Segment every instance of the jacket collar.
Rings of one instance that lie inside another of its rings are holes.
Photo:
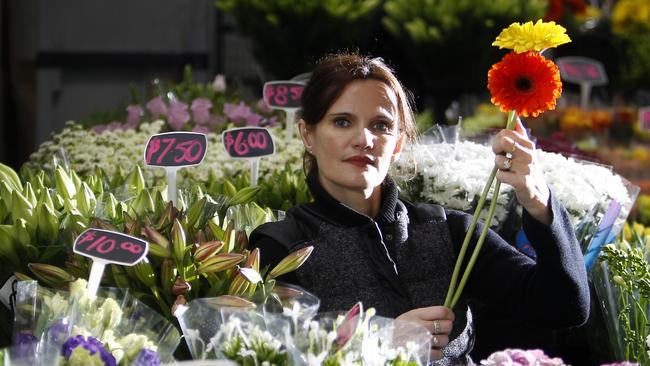
[[[365,225],[374,221],[382,225],[392,223],[396,221],[396,211],[405,211],[403,204],[398,204],[398,187],[388,175],[382,183],[382,201],[379,213],[376,217],[372,218],[355,210],[348,206],[338,201],[327,192],[322,186],[319,181],[317,168],[312,168],[307,177],[307,183],[315,201],[307,205],[307,209],[324,220],[339,226],[349,227]]]

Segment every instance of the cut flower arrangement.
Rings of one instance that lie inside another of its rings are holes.
[[[95,365],[110,366],[114,365],[153,366],[172,361],[172,355],[180,341],[180,334],[170,322],[129,295],[128,290],[110,289],[101,289],[101,296],[88,296],[86,289],[87,283],[83,279],[70,283],[70,292],[57,291],[53,292],[37,285],[35,281],[22,281],[17,284],[15,334],[15,346],[10,351],[8,364],[55,365]]]

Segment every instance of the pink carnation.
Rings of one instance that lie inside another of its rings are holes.
[[[143,115],[143,109],[138,105],[128,105],[127,110],[126,127],[130,128],[134,128],[139,124],[141,116]]]
[[[250,108],[242,100],[238,105],[226,103],[224,105],[224,115],[234,122],[241,122],[245,120],[252,112]]]

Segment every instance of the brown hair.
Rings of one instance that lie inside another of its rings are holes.
[[[400,132],[405,135],[409,142],[414,142],[416,138],[416,127],[411,93],[406,90],[396,76],[391,68],[387,66],[381,58],[375,58],[347,53],[329,55],[321,60],[313,71],[310,79],[302,94],[301,103],[302,107],[301,117],[309,127],[319,123],[333,103],[337,100],[347,86],[351,83],[358,80],[376,80],[384,83],[394,91],[397,97],[399,125]],[[306,171],[315,164],[315,158],[306,151],[303,161]]]

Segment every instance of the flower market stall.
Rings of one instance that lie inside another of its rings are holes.
[[[281,220],[287,208],[312,200],[303,175],[303,142],[286,131],[292,114],[269,108],[269,96],[250,101],[228,87],[222,74],[209,83],[194,82],[189,68],[180,84],[163,85],[143,102],[129,104],[119,121],[72,121],[41,145],[18,172],[0,162],[0,279],[2,283],[0,334],[7,347],[0,352],[0,361],[7,365],[161,365],[190,360],[239,365],[428,365],[433,336],[428,330],[412,323],[382,317],[360,303],[340,313],[318,313],[320,300],[306,290],[280,282],[278,278],[299,268],[309,259],[313,246],[293,252],[272,268],[260,267],[260,250],[249,250],[248,239],[253,229],[266,222]],[[537,256],[518,224],[522,214],[510,186],[492,185],[496,169],[488,135],[477,135],[480,123],[513,129],[520,115],[527,121],[554,107],[562,89],[558,67],[541,52],[571,41],[562,26],[541,21],[511,24],[492,45],[510,50],[487,74],[492,100],[508,117],[485,106],[485,115],[466,119],[452,134],[428,132],[402,156],[391,172],[401,190],[402,197],[413,202],[430,202],[474,214],[473,226],[480,219],[531,258]],[[539,149],[536,157],[546,182],[570,213],[593,284],[611,349],[607,361],[650,363],[649,301],[650,295],[650,226],[627,221],[641,190],[616,169],[588,160],[589,155],[571,156]],[[565,365],[563,360],[543,351],[510,348],[491,354],[480,365]],[[264,129],[276,150],[262,156],[233,156],[228,148],[237,143],[251,150],[262,143],[249,134],[236,142],[228,132]],[[444,305],[453,308],[481,246],[460,274],[461,255]],[[152,137],[160,138],[152,154],[173,154],[177,166],[151,164]],[[377,1],[356,8],[332,2],[345,10],[355,9],[358,17],[373,17]],[[169,132],[205,137],[202,144],[172,141]],[[530,89],[537,83],[548,85],[526,100],[512,86]],[[401,2],[392,1],[388,17],[399,19]],[[199,144],[203,158],[182,164]],[[571,125],[570,107],[562,111],[561,124]],[[589,123],[606,125],[594,110]],[[639,209],[639,217],[648,217],[648,203]],[[237,10],[237,2],[225,2],[220,6]],[[124,260],[129,253],[138,255],[132,263]],[[521,74],[532,84],[522,86]],[[329,16],[342,18],[341,10]],[[407,28],[414,37],[416,26]]]

